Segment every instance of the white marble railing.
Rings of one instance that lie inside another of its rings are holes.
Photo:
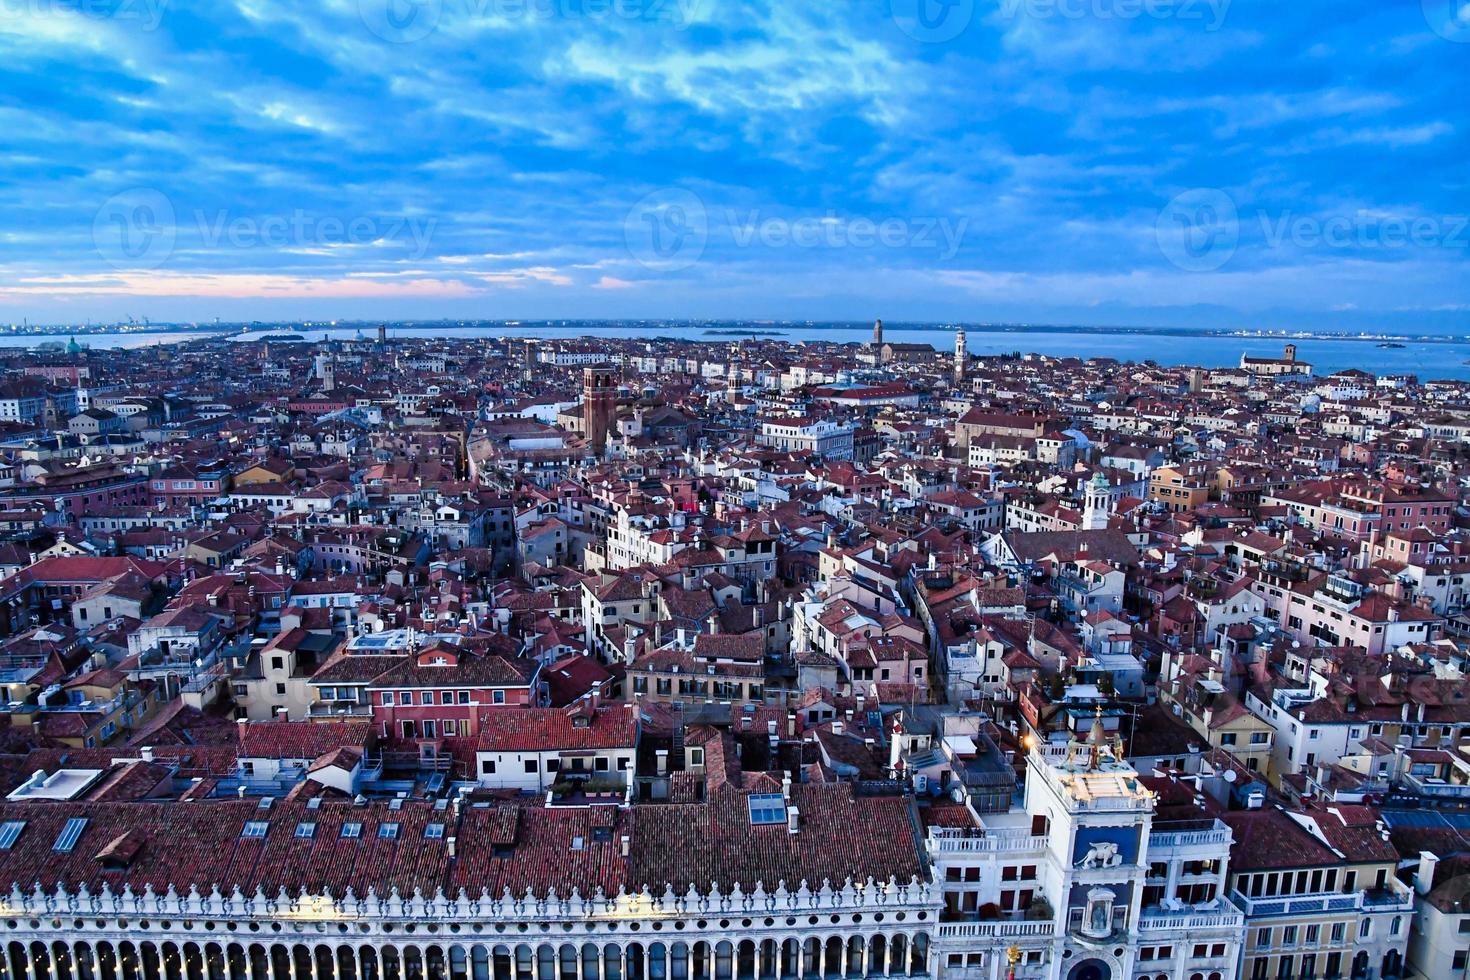
[[[1045,836],[1035,836],[1027,834],[989,833],[982,835],[956,833],[932,827],[929,832],[928,845],[931,852],[944,853],[991,853],[1034,852],[1047,850],[1049,839]]]
[[[803,880],[794,891],[781,882],[770,892],[759,882],[748,892],[737,882],[727,891],[701,892],[692,887],[681,896],[670,887],[658,895],[648,889],[605,895],[600,887],[589,897],[574,889],[565,897],[555,893],[514,895],[507,889],[497,898],[485,890],[473,897],[463,890],[451,898],[440,888],[430,897],[417,890],[405,897],[395,887],[385,897],[372,889],[360,897],[350,889],[336,897],[327,888],[317,895],[292,895],[282,888],[273,896],[258,888],[250,895],[235,887],[226,895],[215,886],[205,895],[193,886],[182,896],[172,887],[160,894],[149,885],[140,893],[126,885],[120,893],[107,886],[95,894],[84,886],[72,892],[61,883],[49,892],[38,882],[28,893],[15,886],[0,901],[0,916],[29,916],[57,914],[111,916],[120,915],[250,919],[475,920],[524,921],[686,917],[873,909],[931,911],[936,917],[942,901],[939,886],[913,878],[907,883],[848,880],[836,889],[827,880],[814,890]]]
[[[1049,919],[1042,921],[1024,921],[956,922],[940,923],[934,930],[935,938],[944,939],[995,938],[1042,937],[1055,935],[1056,923]]]
[[[1150,832],[1148,839],[1148,846],[1151,854],[1157,851],[1176,848],[1211,845],[1223,845],[1227,847],[1233,842],[1233,834],[1227,826],[1220,829],[1197,831],[1171,832]]]
[[[1142,914],[1137,922],[1140,933],[1170,933],[1184,935],[1193,930],[1232,928],[1240,928],[1244,922],[1244,915],[1236,910],[1209,913],[1187,912],[1175,913],[1148,911]]]

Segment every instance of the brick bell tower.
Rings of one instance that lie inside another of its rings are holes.
[[[615,371],[600,367],[586,367],[583,374],[583,411],[586,438],[592,450],[600,456],[605,449],[616,418],[617,400],[617,383]]]

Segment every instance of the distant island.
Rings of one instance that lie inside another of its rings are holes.
[[[780,337],[784,336],[780,331],[764,330],[709,329],[708,329],[704,331],[705,335],[722,336],[763,337]]]
[[[698,330],[708,336],[780,338],[793,329],[808,332],[867,330],[872,321],[699,319],[685,320],[649,318],[641,319],[525,320],[390,320],[175,322],[56,324],[10,323],[8,331],[0,325],[0,335],[41,337],[109,335],[192,334],[203,336],[228,336],[264,330],[310,334],[320,331],[375,329],[383,323],[392,331],[407,329],[430,330],[453,336],[455,331],[542,330],[574,334],[607,329],[655,332]],[[886,332],[967,330],[971,335],[1071,333],[1089,335],[1118,335],[1199,338],[1210,337],[1254,340],[1364,342],[1387,348],[1413,343],[1467,343],[1470,337],[1462,334],[1354,333],[1317,330],[1194,328],[1157,326],[1051,324],[1003,322],[912,322],[885,321]]]

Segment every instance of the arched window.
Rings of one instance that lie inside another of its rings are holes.
[[[928,959],[929,949],[927,933],[920,932],[914,936],[911,945],[911,961],[910,974],[923,974],[928,972]]]
[[[509,948],[504,945],[497,945],[491,950],[487,950],[484,946],[478,945],[473,948],[472,960],[474,980],[511,980],[513,973],[513,962]]]
[[[908,945],[906,936],[901,933],[892,937],[890,944],[889,965],[888,974],[905,975],[907,970]]]

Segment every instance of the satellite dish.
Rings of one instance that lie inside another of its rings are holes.
[[[1228,783],[1233,784],[1237,781],[1238,777],[1237,773],[1233,770],[1226,770],[1223,775],[1224,780]]]

